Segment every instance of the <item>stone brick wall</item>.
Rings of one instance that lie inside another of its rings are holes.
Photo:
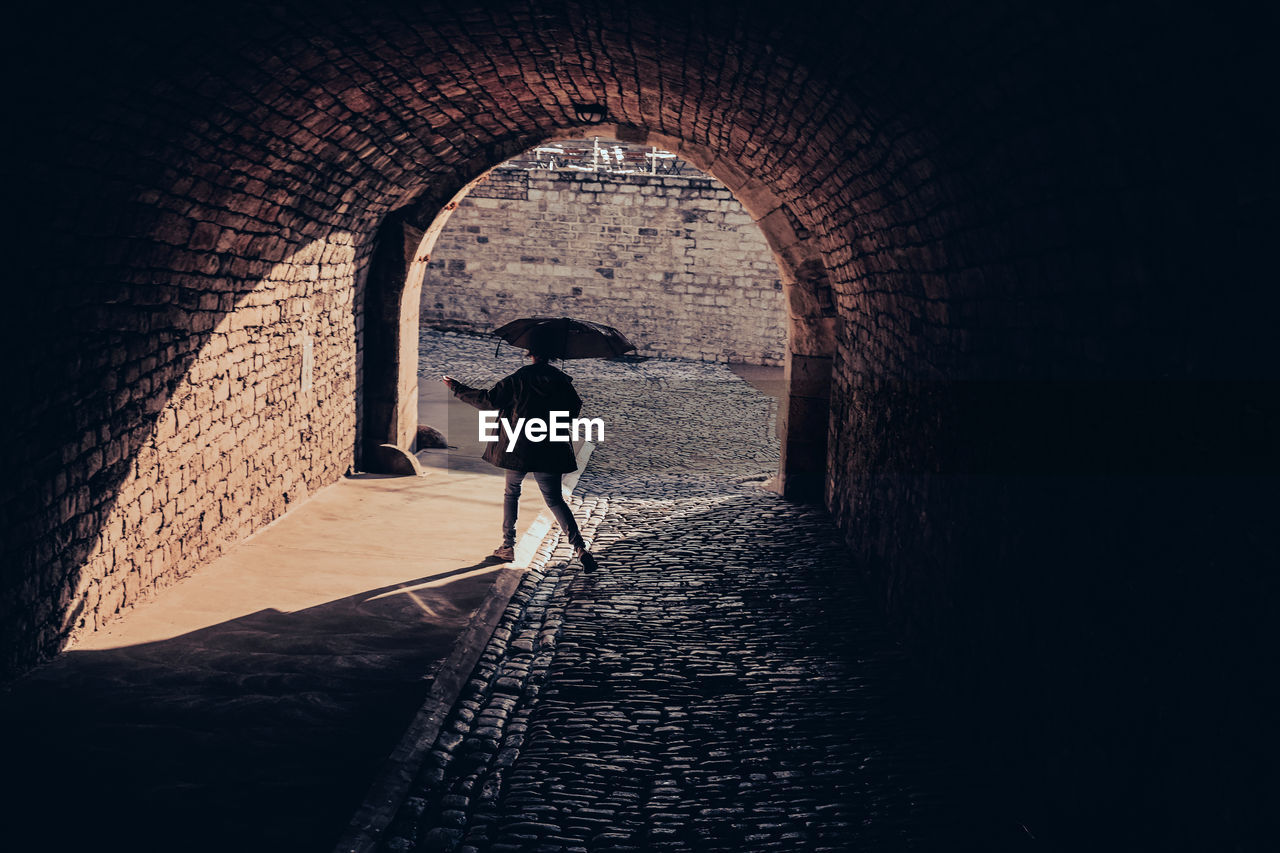
[[[352,294],[358,253],[349,235],[333,234],[292,251],[280,263],[262,265],[263,277],[246,293],[229,292],[217,279],[192,274],[181,288],[135,283],[115,289],[120,302],[102,305],[91,317],[102,337],[78,336],[83,368],[94,372],[96,388],[61,383],[61,393],[79,392],[73,414],[56,425],[76,431],[57,457],[32,462],[51,464],[51,476],[33,495],[26,509],[38,512],[25,526],[48,525],[24,564],[35,606],[5,624],[6,633],[22,627],[41,649],[97,629],[277,517],[319,487],[335,480],[350,463],[355,422]],[[232,234],[220,228],[198,225],[182,234],[196,263]],[[16,642],[7,652],[25,651]]]
[[[782,365],[786,342],[786,311],[777,264],[754,222],[725,186],[709,176],[624,176],[564,171],[524,171],[497,169],[461,202],[434,247],[423,284],[422,319],[424,325],[486,331],[523,315],[577,316],[615,325],[636,342],[641,355],[677,356],[709,361]]]
[[[58,651],[72,629],[109,616],[133,576],[140,588],[187,573],[304,493],[337,477],[352,456],[351,412],[362,392],[363,276],[378,225],[390,211],[415,206],[421,229],[470,179],[541,140],[584,131],[571,105],[584,100],[605,105],[614,134],[673,148],[730,187],[767,232],[805,250],[791,259],[828,285],[836,307],[826,498],[864,574],[918,658],[980,715],[976,721],[1017,765],[1010,812],[1057,849],[1083,849],[1100,836],[1134,849],[1248,849],[1249,821],[1266,812],[1257,765],[1240,760],[1261,730],[1262,648],[1274,637],[1274,451],[1255,438],[1274,435],[1276,393],[1225,408],[1195,383],[1275,379],[1275,118],[1267,12],[1216,5],[1193,18],[1132,4],[789,3],[694,0],[678,4],[480,2],[360,3],[77,4],[21,7],[13,55],[24,82],[10,93],[12,227],[0,350],[4,401],[0,627],[7,674]],[[1070,467],[1053,454],[1080,444],[1074,414],[1096,414],[1093,446],[1164,447],[1166,461],[1240,447],[1248,464]],[[1106,387],[1140,391],[1147,379],[1188,401],[1126,435]],[[1068,380],[1098,383],[1052,417],[1026,418],[1037,392]],[[1181,447],[1186,412],[1241,414]],[[303,331],[312,331],[314,398],[302,391]],[[973,391],[1023,382],[975,407]]]

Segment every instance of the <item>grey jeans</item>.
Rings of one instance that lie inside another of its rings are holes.
[[[531,474],[537,484],[548,507],[571,545],[576,548],[584,547],[584,542],[570,508],[564,499],[562,489],[562,473],[527,472],[507,470],[505,479],[503,525],[503,545],[515,545],[517,514],[522,482],[527,473]]]

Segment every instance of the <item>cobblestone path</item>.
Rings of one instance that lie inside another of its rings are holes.
[[[602,568],[587,575],[561,543],[547,564],[528,573],[426,761],[413,790],[384,837],[387,850],[992,850],[961,792],[967,781],[932,734],[931,714],[875,610],[858,591],[836,531],[819,509],[789,504],[758,485],[777,463],[772,400],[719,366],[663,361],[634,365],[594,362],[568,365],[592,415],[604,415],[610,431],[593,456],[573,503]],[[431,334],[423,350],[465,381],[490,382],[515,364],[493,365],[491,344]]]

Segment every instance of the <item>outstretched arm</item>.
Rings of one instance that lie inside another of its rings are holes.
[[[443,380],[457,398],[466,403],[480,410],[501,410],[509,400],[509,385],[506,379],[500,380],[492,389],[486,390],[472,387],[446,376]]]

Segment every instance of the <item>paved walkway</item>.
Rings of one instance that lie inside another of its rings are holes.
[[[573,502],[602,565],[599,573],[584,574],[562,546],[545,569],[527,575],[381,843],[384,850],[532,851],[643,850],[1019,850],[1014,829],[995,820],[1000,804],[983,801],[977,779],[941,746],[934,700],[915,686],[905,661],[859,588],[837,534],[823,512],[785,502],[758,485],[777,465],[772,400],[720,367],[652,361],[642,367],[597,363],[569,366],[591,411],[608,413],[606,440],[597,448]],[[468,342],[431,340],[430,344],[457,361]]]
[[[475,438],[460,434],[457,451],[423,454],[426,476],[405,478],[362,476],[343,480],[319,493],[211,565],[157,596],[0,694],[0,723],[8,741],[3,762],[11,790],[3,799],[5,849],[171,851],[321,851],[331,849],[428,694],[439,687],[437,675],[497,580],[514,587],[513,571],[485,557],[500,541],[502,477],[479,459]],[[536,488],[523,498],[520,531],[549,524]],[[425,385],[422,404],[437,418],[448,392],[440,382]],[[542,532],[535,531],[517,557],[527,562]]]
[[[935,713],[856,585],[839,541],[823,513],[787,503],[759,486],[777,465],[776,402],[723,367],[676,362],[570,364],[590,414],[606,417],[607,431],[573,500],[603,567],[585,576],[553,534],[534,556],[535,529],[517,558],[534,561],[527,573],[485,562],[500,513],[500,478],[476,456],[471,410],[443,411],[442,369],[472,384],[489,383],[520,364],[511,350],[495,361],[491,343],[462,336],[423,336],[424,420],[449,428],[458,451],[423,454],[424,478],[350,478],[322,492],[226,556],[21,681],[0,697],[0,725],[8,735],[5,843],[18,850],[328,851],[357,811],[391,819],[381,839],[386,850],[797,850],[1002,849],[985,818],[993,810],[961,792],[973,781],[941,748],[930,723]],[[452,709],[436,737],[422,711],[449,676],[467,677],[450,648],[476,630],[513,587],[515,593]],[[369,784],[411,766],[407,794],[370,811]],[[522,528],[542,509],[537,489],[526,489]]]

